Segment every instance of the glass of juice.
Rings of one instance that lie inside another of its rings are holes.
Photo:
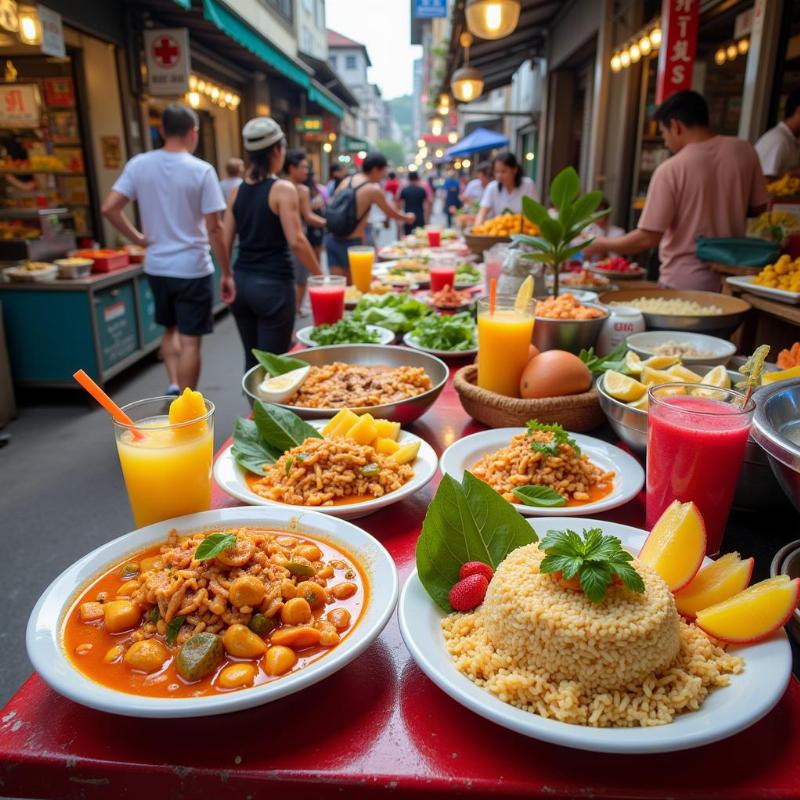
[[[308,280],[308,292],[315,326],[334,323],[343,318],[344,313],[346,284],[346,276],[336,275],[311,275]]]
[[[372,280],[372,271],[375,254],[375,248],[371,246],[352,246],[347,248],[350,271],[353,283],[361,292],[365,293],[369,292]]]
[[[213,453],[213,426],[214,404],[204,399],[206,414],[196,420],[174,424],[169,422],[169,406],[176,398],[167,396],[142,400],[126,405],[123,409],[134,423],[134,427],[113,421],[118,453],[135,524],[139,527],[186,514],[209,510],[211,505],[211,480]]]
[[[456,268],[455,264],[452,260],[439,262],[434,261],[429,268],[430,276],[430,290],[432,293],[440,291],[447,286],[454,289]]]
[[[656,386],[649,388],[646,506],[647,529],[651,529],[666,508],[674,500],[696,503],[705,522],[708,555],[716,555],[719,551],[733,499],[755,408],[752,398],[744,406],[744,394],[733,390],[719,389],[686,383]]]
[[[529,360],[529,352],[534,324],[534,307],[531,301],[523,311],[515,307],[516,296],[500,294],[496,299],[494,313],[490,311],[489,298],[483,298],[478,301],[477,319],[478,327],[478,385],[482,388],[510,397],[519,397],[519,386],[522,373]]]
[[[441,243],[441,230],[438,228],[427,228],[426,232],[429,246],[432,247],[440,247]]]

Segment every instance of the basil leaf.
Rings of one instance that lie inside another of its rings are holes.
[[[307,367],[309,363],[289,356],[282,356],[263,351],[254,348],[250,350],[259,363],[270,376],[275,377],[300,368]]]
[[[173,646],[176,642],[178,634],[186,619],[186,616],[175,616],[166,627],[165,638],[167,645]]]
[[[464,473],[463,485],[448,475],[444,476],[426,513],[416,551],[416,563],[420,580],[433,601],[446,612],[452,611],[447,594],[459,578],[458,572],[462,564],[468,561],[481,561],[496,569],[510,551],[538,540],[536,533],[511,505],[485,483],[468,472]]]
[[[584,562],[579,571],[580,584],[585,594],[591,601],[596,603],[601,601],[605,598],[608,586],[611,584],[612,579],[611,570],[605,562],[593,562]]]
[[[283,453],[299,445],[308,438],[322,438],[320,432],[315,428],[307,423],[290,410],[260,401],[256,401],[254,408],[254,420],[263,441],[274,450]]]
[[[236,546],[237,540],[236,534],[232,532],[225,533],[217,532],[209,535],[199,544],[195,552],[194,557],[194,561],[203,561],[212,559],[227,549],[230,549]]]
[[[231,452],[237,463],[245,469],[253,473],[263,476],[264,472],[263,467],[276,461],[283,454],[263,440],[254,421],[242,418],[238,418],[235,423],[233,435],[233,444]]]
[[[551,488],[543,485],[525,485],[514,488],[513,493],[524,505],[536,507],[559,507],[566,505],[566,498]]]

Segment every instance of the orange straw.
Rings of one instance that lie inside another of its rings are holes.
[[[490,315],[493,315],[495,311],[496,300],[497,282],[496,278],[490,278],[489,295],[489,309]]]
[[[73,374],[74,379],[118,422],[123,425],[130,426],[132,435],[136,439],[141,439],[145,436],[134,427],[134,422],[104,391],[82,368]]]

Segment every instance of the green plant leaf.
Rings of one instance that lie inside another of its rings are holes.
[[[270,376],[275,377],[300,368],[308,366],[307,362],[292,357],[276,355],[271,353],[253,348],[251,352],[259,363]]]
[[[585,240],[579,244],[568,247],[560,251],[559,256],[559,264],[563,263],[579,252],[581,252],[594,238],[592,238]]]
[[[527,485],[514,488],[513,493],[524,505],[536,507],[559,507],[566,505],[566,498],[558,492],[549,487],[542,485]]]
[[[197,547],[194,556],[194,560],[199,561],[209,560],[217,556],[225,550],[235,548],[237,541],[236,533],[231,532],[217,532],[208,535]]]
[[[564,228],[558,220],[549,217],[545,220],[542,220],[539,224],[543,238],[555,247],[559,245],[562,239],[564,232]]]
[[[511,550],[538,540],[535,531],[513,507],[490,487],[468,472],[464,472],[463,485],[448,475],[444,476],[426,513],[416,551],[416,562],[420,580],[435,603],[446,612],[452,611],[447,594],[459,578],[458,572],[463,563],[474,560],[489,564],[494,570]]]
[[[186,616],[175,616],[168,624],[166,628],[165,635],[166,643],[170,646],[174,646],[177,640],[178,633],[186,620]]]
[[[549,215],[545,206],[528,196],[523,196],[522,201],[522,209],[526,218],[538,226],[542,219],[549,219]]]
[[[550,243],[546,240],[540,237],[528,235],[529,234],[512,234],[511,236],[512,240],[528,246],[539,248],[540,250],[544,250],[550,247]]]
[[[555,176],[551,183],[549,193],[550,201],[556,208],[561,209],[563,205],[571,202],[578,194],[580,187],[580,181],[577,173],[573,167],[569,166],[564,169]]]
[[[270,448],[283,453],[299,445],[308,438],[322,438],[320,432],[291,411],[259,400],[254,405],[254,421],[262,438]]]
[[[602,201],[603,197],[602,192],[598,191],[592,191],[576,199],[572,206],[573,218],[575,221],[582,220],[594,212]],[[609,208],[606,213],[610,212]]]
[[[234,425],[232,454],[237,463],[245,469],[253,473],[263,476],[263,466],[273,463],[283,454],[264,441],[254,421],[238,417]]]
[[[541,262],[549,264],[553,262],[553,257],[551,253],[547,252],[533,252],[529,253],[524,253],[519,257],[529,260]]]

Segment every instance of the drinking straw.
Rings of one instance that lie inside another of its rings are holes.
[[[490,278],[490,284],[489,309],[490,315],[493,315],[495,311],[496,299],[497,282],[496,278]]]
[[[80,369],[73,374],[73,378],[119,423],[130,427],[134,439],[141,439],[145,436],[134,427],[134,422],[104,391],[84,370]]]

